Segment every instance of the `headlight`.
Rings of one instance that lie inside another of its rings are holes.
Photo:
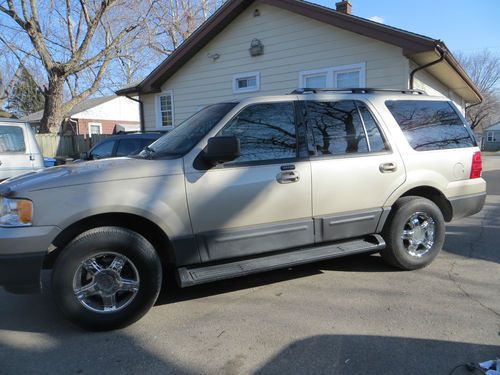
[[[0,197],[0,226],[9,227],[24,226],[28,226],[32,225],[33,205],[31,201],[24,199],[11,199],[3,197]]]

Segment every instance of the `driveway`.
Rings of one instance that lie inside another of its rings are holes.
[[[141,321],[123,330],[104,333],[87,333],[67,323],[53,305],[50,294],[21,296],[0,292],[0,374],[40,373],[63,374],[115,373],[122,374],[395,374],[447,374],[456,364],[500,358],[500,157],[485,157],[485,177],[488,182],[487,204],[481,213],[448,225],[446,244],[440,256],[426,269],[410,272],[400,272],[385,265],[378,255],[357,256],[180,290],[172,285],[164,291],[157,305]],[[455,375],[469,372],[460,368]]]

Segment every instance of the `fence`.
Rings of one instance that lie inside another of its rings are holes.
[[[96,144],[110,136],[108,135],[103,135],[93,134],[91,138],[87,135],[62,135],[62,136],[54,134],[36,134],[36,139],[43,155],[47,157],[69,157],[78,158],[81,152],[87,151]]]

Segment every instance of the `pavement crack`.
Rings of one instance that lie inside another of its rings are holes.
[[[478,299],[471,295],[462,285],[453,275],[453,273],[456,263],[456,261],[450,263],[450,268],[448,271],[448,276],[449,278],[454,284],[462,293],[464,295],[472,301],[489,311],[496,315],[498,317],[500,317],[500,313],[496,311],[496,310],[485,304]]]

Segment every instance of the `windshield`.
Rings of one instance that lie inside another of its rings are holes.
[[[170,132],[160,138],[142,151],[138,157],[147,158],[176,157],[182,156],[192,149],[229,111],[235,107],[237,103],[219,103],[204,108],[186,120]]]

